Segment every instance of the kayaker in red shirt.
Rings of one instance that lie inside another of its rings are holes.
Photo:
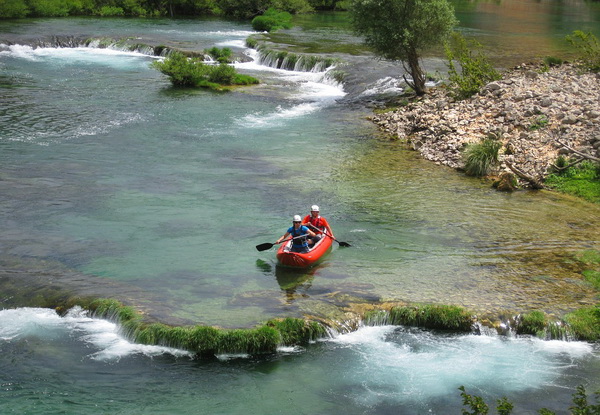
[[[312,205],[311,208],[310,214],[305,216],[302,222],[302,225],[306,225],[314,231],[316,235],[311,238],[313,244],[320,240],[322,237],[323,229],[330,236],[335,239],[332,231],[330,226],[327,221],[324,217],[320,216],[320,211],[318,205]]]

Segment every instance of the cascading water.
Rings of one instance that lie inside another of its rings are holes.
[[[499,195],[483,185],[419,160],[393,143],[373,140],[374,126],[363,121],[368,112],[338,104],[348,91],[328,82],[324,72],[285,71],[251,62],[236,63],[238,70],[260,75],[261,85],[225,94],[171,87],[167,79],[148,67],[153,58],[140,53],[90,48],[29,48],[15,41],[38,29],[48,32],[93,32],[96,38],[138,36],[141,44],[178,43],[187,49],[202,50],[211,46],[240,45],[250,28],[236,23],[220,22],[85,19],[85,31],[78,19],[32,21],[32,28],[7,23],[12,43],[1,50],[0,139],[1,281],[16,281],[25,287],[20,291],[10,284],[2,301],[12,307],[45,300],[44,284],[133,302],[156,321],[246,328],[272,317],[337,313],[352,302],[363,303],[383,299],[464,304],[470,306],[525,308],[531,295],[552,284],[582,302],[593,301],[575,272],[565,266],[570,253],[595,245],[597,225],[594,207],[540,194]],[[565,411],[575,385],[586,384],[589,392],[598,389],[599,348],[583,342],[544,341],[528,336],[462,335],[392,326],[365,327],[300,348],[282,348],[267,358],[221,356],[216,360],[196,360],[181,350],[134,344],[121,335],[117,326],[74,310],[65,317],[35,307],[0,310],[0,403],[7,413],[222,413],[233,414],[302,413],[387,414],[460,413],[459,385],[492,401],[506,394],[523,413],[544,407]],[[254,245],[279,237],[289,225],[289,217],[318,202],[322,205],[337,234],[352,243],[352,249],[335,249],[320,267],[299,275],[287,275],[273,264],[273,252],[256,253]],[[547,295],[546,306],[562,311],[572,307],[569,297]],[[355,93],[366,87],[349,85]]]

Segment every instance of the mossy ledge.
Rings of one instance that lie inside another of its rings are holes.
[[[326,335],[326,330],[324,326],[316,322],[295,318],[273,319],[256,328],[246,329],[225,329],[209,326],[185,326],[175,327],[160,323],[151,323],[144,321],[143,316],[132,307],[124,305],[117,300],[107,299],[97,299],[84,306],[95,317],[108,319],[117,323],[121,326],[123,334],[133,341],[144,344],[166,346],[186,350],[201,356],[209,357],[220,354],[235,354],[240,353],[252,355],[274,353],[278,346],[304,345]]]
[[[209,326],[170,326],[165,324],[145,321],[144,316],[133,307],[124,305],[117,300],[109,299],[86,300],[79,298],[78,304],[89,311],[93,317],[109,319],[120,325],[123,335],[133,341],[144,344],[166,346],[190,351],[200,357],[213,357],[220,354],[244,354],[255,355],[275,353],[279,346],[306,345],[313,341],[327,336],[330,331],[326,322],[292,318],[272,319],[257,327],[248,329],[225,329]],[[363,323],[367,325],[399,325],[457,332],[482,332],[485,326],[501,334],[507,333],[506,326],[513,334],[524,335],[531,335],[546,339],[579,340],[595,342],[600,341],[600,305],[580,309],[566,315],[563,320],[554,320],[540,311],[534,311],[516,316],[509,321],[501,324],[493,324],[488,321],[480,321],[470,312],[456,305],[421,305],[395,306],[385,310],[373,309],[364,313]],[[59,313],[65,313],[74,303],[70,302],[63,307],[56,308]]]

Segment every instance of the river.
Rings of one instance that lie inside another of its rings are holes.
[[[384,70],[395,66],[370,59],[366,52],[354,55],[331,51],[348,62],[348,81],[341,85],[320,72],[283,71],[261,65],[243,43],[252,32],[249,24],[216,20],[157,20],[72,18],[0,22],[0,69],[0,187],[2,280],[22,280],[32,294],[26,299],[4,297],[5,310],[0,311],[1,402],[7,413],[225,413],[308,413],[460,413],[459,385],[493,400],[507,394],[522,413],[543,407],[566,409],[576,384],[598,389],[599,349],[591,344],[484,335],[455,335],[395,327],[368,327],[318,342],[305,349],[284,349],[268,359],[221,355],[217,361],[197,361],[181,351],[129,343],[110,322],[92,319],[76,309],[63,319],[46,309],[16,307],[34,304],[35,295],[52,284],[135,303],[155,319],[171,323],[248,327],[272,317],[334,314],[348,302],[398,301],[455,304],[493,315],[538,309],[559,314],[596,301],[572,261],[573,256],[585,249],[599,249],[600,208],[571,198],[543,192],[497,193],[484,183],[419,159],[416,154],[380,136],[366,119],[370,111],[364,104],[396,89]],[[157,57],[118,49],[30,47],[51,36],[131,38],[152,45],[166,44],[195,50],[224,45],[249,58],[237,70],[261,78],[261,85],[225,94],[171,87],[167,79],[148,65]],[[316,202],[340,239],[353,247],[336,247],[321,265],[306,273],[290,273],[275,266],[273,251],[257,252],[253,246],[281,237],[294,214],[304,214]],[[304,38],[324,46],[323,38],[355,42],[342,22],[302,18],[297,27],[270,41],[299,45]],[[490,45],[505,38],[501,28],[481,24],[492,13],[505,18],[501,7],[483,1],[477,9],[461,7],[465,32],[477,31]],[[579,23],[600,21],[597,7],[585,14],[584,3],[574,3],[583,11],[573,17],[575,6],[563,11],[574,23],[531,36],[555,38]],[[443,61],[433,56],[426,61],[442,69]],[[545,15],[554,22],[556,9],[550,6]]]

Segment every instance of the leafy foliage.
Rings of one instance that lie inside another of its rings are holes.
[[[580,63],[583,68],[591,72],[600,72],[600,44],[597,38],[590,32],[586,33],[578,30],[573,32],[573,34],[566,37],[567,41],[578,51]]]
[[[501,79],[500,73],[491,65],[486,56],[479,51],[476,53],[473,49],[481,49],[481,44],[473,40],[468,41],[460,34],[456,32],[452,34],[451,40],[445,44],[445,52],[447,59],[447,66],[449,70],[449,80],[453,89],[454,96],[458,99],[466,99],[480,91],[482,87],[492,81]],[[455,64],[455,60],[460,68],[460,72]]]
[[[425,91],[426,76],[420,64],[420,55],[425,49],[442,43],[452,31],[457,22],[453,8],[447,0],[353,0],[350,9],[351,22],[354,30],[357,34],[365,37],[365,43],[373,49],[375,54],[385,59],[402,61],[405,69],[410,75],[412,80],[405,79],[408,85],[419,95],[423,95]]]
[[[600,405],[593,405],[588,403],[586,391],[584,385],[578,385],[572,399],[573,404],[570,408],[570,415],[600,415]],[[489,407],[481,397],[467,394],[464,386],[459,386],[463,400],[463,405],[468,406],[471,412],[465,409],[461,410],[463,415],[487,415],[489,411]],[[504,397],[497,401],[497,411],[499,415],[510,415],[515,407]],[[541,415],[556,415],[555,413],[543,407],[537,412]],[[600,392],[596,392],[596,396],[600,398]]]
[[[0,0],[0,18],[47,17],[53,17],[75,15],[124,16],[156,17],[161,16],[222,16],[246,19],[250,19],[263,13],[270,8],[276,9],[294,14],[310,12],[314,10],[308,0],[177,0],[161,1],[139,0]]]
[[[226,63],[222,63],[216,66],[205,64],[200,58],[189,58],[180,53],[174,53],[163,61],[156,61],[152,63],[153,67],[169,77],[173,86],[204,87],[217,90],[222,89],[221,86],[238,85],[247,85],[259,83],[255,78],[245,75],[237,74],[236,69]]]
[[[204,51],[209,55],[216,61],[220,63],[230,63],[232,60],[232,50],[229,48],[223,48],[221,49],[217,47],[213,47]]]
[[[255,31],[263,31],[270,32],[275,31],[279,29],[290,29],[292,26],[291,20],[292,18],[291,14],[287,12],[279,11],[273,8],[269,8],[262,16],[255,17],[252,21],[252,26]]]
[[[485,138],[479,143],[469,144],[464,151],[465,166],[465,170],[468,175],[477,176],[484,176],[488,174],[493,164],[498,162],[498,153],[503,144],[499,141],[491,138]]]
[[[600,340],[600,305],[596,305],[595,307],[584,307],[566,315],[565,316],[565,320],[571,327],[575,335],[579,340],[596,341]]]
[[[546,179],[545,183],[548,187],[567,194],[572,194],[594,203],[600,203],[600,164],[589,161],[584,161],[579,164],[572,166],[560,172],[550,174]]]

